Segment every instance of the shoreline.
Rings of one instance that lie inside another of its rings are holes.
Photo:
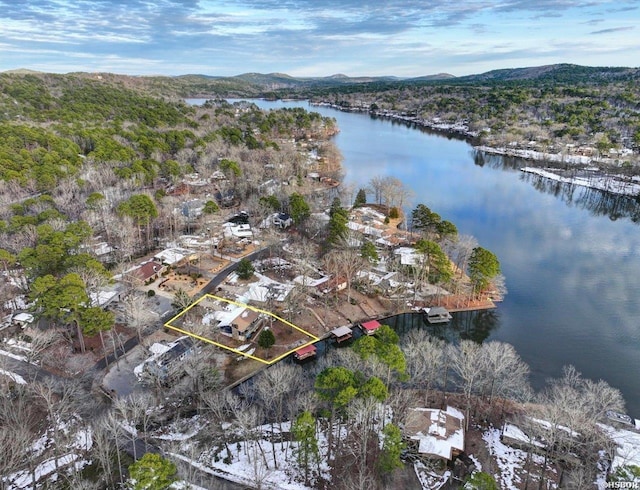
[[[521,148],[508,148],[501,146],[493,146],[474,144],[474,140],[479,136],[479,132],[471,131],[465,123],[448,124],[435,120],[429,120],[419,117],[399,114],[392,111],[373,111],[364,107],[346,107],[325,102],[309,102],[310,106],[327,107],[344,112],[365,113],[375,117],[379,117],[416,125],[445,135],[463,139],[471,145],[473,149],[486,154],[518,158],[540,164],[540,167],[521,167],[521,171],[564,183],[591,188],[614,194],[636,197],[640,195],[640,175],[629,176],[611,172],[594,165],[599,165],[610,168],[614,167],[621,168],[625,161],[623,157],[633,155],[627,153],[618,158],[602,157],[558,152],[553,153]],[[567,170],[547,167],[544,164],[561,164],[575,167],[572,171],[587,171],[593,174],[587,177],[566,177],[558,174]]]

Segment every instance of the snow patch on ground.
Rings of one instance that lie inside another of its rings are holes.
[[[27,358],[25,356],[17,355],[7,351],[0,349],[0,355],[12,358],[19,361],[25,362],[29,362]]]
[[[3,481],[7,483],[7,490],[13,490],[33,488],[33,480],[35,474],[35,482],[47,477],[48,482],[57,481],[58,475],[56,471],[66,467],[74,463],[76,468],[81,468],[90,463],[82,459],[78,454],[71,453],[58,458],[54,458],[48,459],[37,465],[34,470],[33,474],[27,470],[20,471],[3,478]]]
[[[620,467],[626,465],[640,465],[640,434],[638,433],[623,429],[617,429],[611,426],[604,424],[598,424],[605,434],[615,442],[617,446],[615,454],[611,464],[611,471],[615,471]]]
[[[640,193],[640,184],[635,180],[629,180],[620,176],[616,176],[601,174],[595,174],[587,176],[582,176],[564,177],[553,172],[542,168],[530,167],[523,167],[521,171],[541,176],[548,179],[556,181],[600,190],[617,194],[635,196]]]
[[[493,475],[500,488],[506,490],[518,490],[522,483],[522,476],[528,455],[532,462],[537,465],[541,464],[545,461],[540,455],[534,454],[529,454],[524,451],[510,447],[502,443],[500,439],[501,433],[499,429],[491,428],[483,433],[482,437],[491,455],[495,458],[497,466],[498,472],[494,472]],[[530,472],[530,481],[538,481],[538,475]],[[557,488],[551,481],[551,485],[545,488]]]
[[[18,374],[8,371],[1,369],[0,370],[0,375],[3,375],[9,377],[12,381],[16,383],[16,384],[25,385],[27,384],[23,377]]]
[[[420,482],[422,489],[427,490],[438,490],[446,485],[451,475],[450,471],[446,471],[442,474],[435,473],[423,463],[417,460],[414,464],[414,470],[418,479]]]

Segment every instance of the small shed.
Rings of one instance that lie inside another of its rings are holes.
[[[341,326],[331,331],[332,337],[339,343],[346,341],[352,338],[352,329],[347,326]]]
[[[327,294],[335,291],[336,293],[342,291],[347,288],[348,285],[347,278],[343,276],[337,276],[329,279],[329,280],[318,285],[317,289],[323,294]]]
[[[294,358],[299,361],[310,358],[315,357],[317,352],[315,345],[311,344],[297,349],[294,353]]]
[[[360,325],[362,330],[364,334],[369,335],[373,335],[381,325],[379,321],[375,320],[370,320],[372,321],[365,322]]]
[[[33,324],[34,320],[34,316],[32,314],[23,312],[15,315],[14,315],[12,319],[13,323],[18,324],[20,327],[25,328],[30,325]]]

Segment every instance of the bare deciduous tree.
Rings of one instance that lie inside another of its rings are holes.
[[[405,337],[403,348],[407,362],[407,368],[412,380],[422,385],[425,390],[425,404],[429,407],[429,396],[431,388],[435,386],[442,372],[445,343],[443,340],[431,336],[427,331],[418,329],[419,330],[413,330]]]
[[[463,393],[465,400],[465,417],[466,429],[468,430],[470,414],[470,409],[472,401],[472,395],[475,391],[481,382],[482,350],[481,345],[469,340],[462,340],[457,348],[453,352],[452,359],[452,367],[456,375],[456,383]]]
[[[144,331],[158,319],[157,315],[151,309],[151,301],[147,295],[139,291],[133,291],[122,300],[124,318],[128,325],[134,328],[138,337],[139,342],[142,342],[142,335]]]
[[[266,408],[271,411],[271,423],[273,429],[273,423],[277,422],[281,434],[283,429],[282,423],[285,413],[285,403],[287,395],[292,392],[295,387],[298,369],[294,366],[287,364],[279,363],[261,372],[255,384],[255,387]],[[274,467],[277,468],[277,463],[274,442],[274,438],[271,437],[274,462]]]
[[[351,302],[351,289],[355,276],[362,268],[364,264],[364,260],[361,256],[358,249],[354,248],[347,248],[340,250],[333,250],[324,257],[324,265],[327,271],[331,273],[334,278],[344,277],[347,284],[347,301]]]
[[[530,389],[528,383],[529,367],[521,359],[511,344],[493,341],[482,345],[483,359],[482,376],[480,389],[492,407],[495,396],[513,399],[521,399],[529,393]]]

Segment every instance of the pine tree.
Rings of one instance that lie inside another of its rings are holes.
[[[258,345],[262,348],[266,349],[268,353],[270,349],[275,343],[275,335],[271,329],[265,328],[260,333],[258,339]]]
[[[255,269],[249,260],[243,257],[238,264],[237,274],[240,279],[246,280],[252,277],[254,273]]]
[[[318,461],[319,453],[318,441],[316,435],[316,422],[312,414],[307,411],[303,411],[296,419],[292,427],[292,431],[295,439],[298,443],[298,447],[295,451],[300,468],[304,471],[305,484],[309,485],[309,476],[311,464]]]
[[[154,453],[147,453],[129,467],[130,479],[128,483],[128,488],[135,490],[166,490],[176,479],[177,469],[175,464],[159,455]]]
[[[355,198],[354,202],[353,207],[360,207],[365,205],[367,201],[365,189],[361,188],[358,192]]]

